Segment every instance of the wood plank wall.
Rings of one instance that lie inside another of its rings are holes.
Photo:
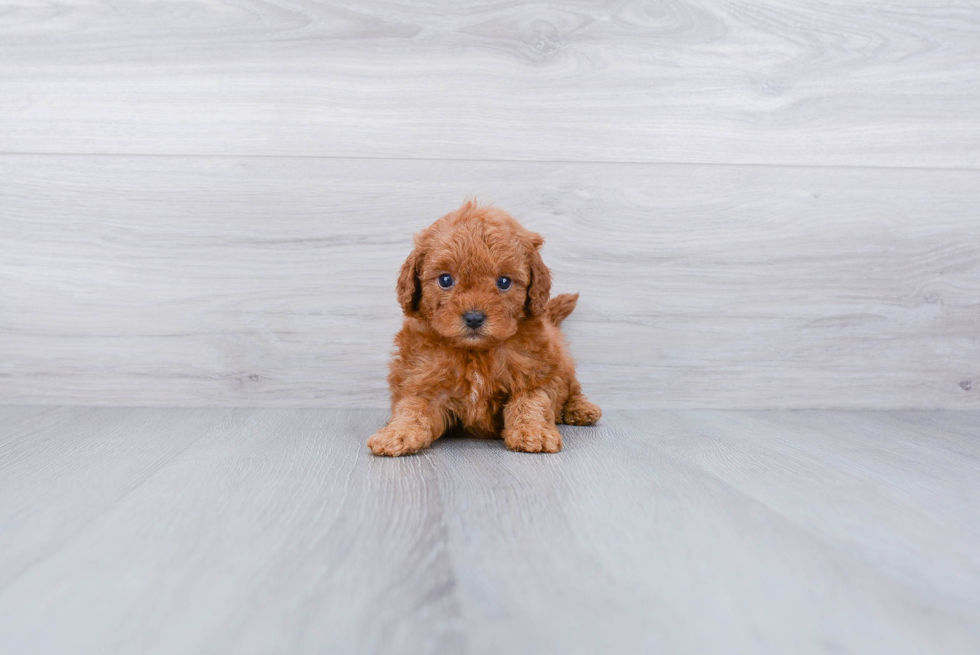
[[[580,306],[566,325],[588,394],[607,407],[703,407],[980,408],[980,7],[974,3],[727,2],[437,2],[164,1],[151,3],[13,0],[0,15],[0,402],[167,405],[384,406],[385,364],[400,317],[393,291],[395,272],[409,250],[411,234],[471,196],[497,203],[546,237],[545,256],[555,275],[555,291],[580,291]]]

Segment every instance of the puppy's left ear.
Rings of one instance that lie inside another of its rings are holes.
[[[419,277],[423,259],[423,255],[420,247],[417,244],[413,251],[408,257],[401,267],[396,286],[397,298],[406,316],[419,316],[419,305],[422,295],[421,283]]]
[[[545,266],[539,251],[545,240],[537,233],[529,233],[528,240],[531,247],[529,254],[529,277],[526,304],[526,311],[528,315],[535,316],[543,315],[550,297],[551,281],[550,270]]]

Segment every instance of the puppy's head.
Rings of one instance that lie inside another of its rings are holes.
[[[528,231],[506,213],[493,207],[479,207],[475,202],[469,201],[415,236],[415,248],[401,268],[397,285],[397,296],[405,314],[426,322],[440,335],[458,347],[471,348],[487,348],[514,335],[525,318],[543,314],[550,295],[550,274],[538,251],[544,240],[538,234]]]

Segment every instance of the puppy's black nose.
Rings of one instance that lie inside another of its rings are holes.
[[[468,327],[472,329],[478,329],[484,322],[486,317],[484,313],[475,310],[467,312],[463,316],[463,320]]]

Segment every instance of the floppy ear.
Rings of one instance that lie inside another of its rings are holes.
[[[527,291],[526,308],[527,314],[532,316],[543,315],[550,297],[551,281],[551,275],[549,270],[545,265],[538,250],[544,241],[540,235],[531,233],[529,241],[532,247],[529,256],[529,278]]]
[[[418,316],[419,310],[419,305],[422,295],[422,290],[419,276],[423,259],[423,254],[417,245],[401,267],[396,286],[397,298],[406,316]]]

